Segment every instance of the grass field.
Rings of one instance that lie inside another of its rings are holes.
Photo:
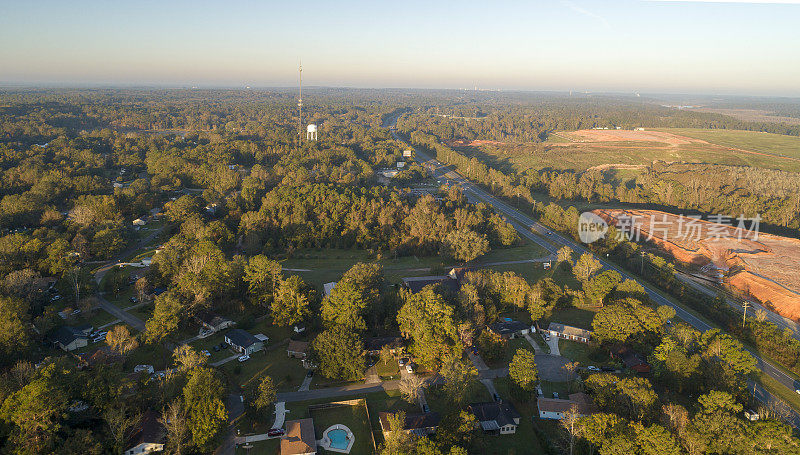
[[[365,404],[358,405],[344,405],[331,408],[309,410],[309,414],[314,420],[314,426],[317,439],[322,439],[324,431],[331,426],[337,424],[341,424],[347,426],[353,433],[355,440],[350,453],[354,455],[368,455],[374,453],[375,449],[372,438],[371,431],[372,431]],[[328,453],[324,449],[320,449],[320,453]]]
[[[658,130],[702,140],[718,145],[779,156],[791,157],[800,159],[800,137],[750,131],[734,130],[685,129],[670,128]]]
[[[459,147],[460,152],[474,156],[491,166],[506,171],[522,171],[526,169],[562,169],[585,170],[593,167],[613,165],[616,169],[616,178],[622,180],[635,176],[640,171],[628,167],[651,164],[654,160],[697,162],[738,166],[748,166],[783,170],[796,172],[800,171],[800,137],[748,131],[696,129],[655,129],[651,131],[664,132],[708,142],[690,142],[669,144],[664,142],[623,140],[617,141],[596,141],[570,142],[570,133],[558,133],[550,135],[547,141],[540,144],[485,145],[478,147]]]
[[[281,262],[284,269],[298,269],[286,271],[290,274],[298,274],[306,282],[314,285],[321,290],[323,283],[339,280],[343,273],[358,262],[379,262],[384,268],[384,275],[389,282],[400,282],[402,277],[436,274],[444,274],[458,264],[441,256],[410,256],[391,258],[371,254],[365,250],[319,249],[299,250],[294,257]],[[526,240],[521,246],[511,248],[495,249],[474,261],[473,265],[538,258],[548,254],[542,247]],[[533,264],[527,263],[520,266],[534,268]]]

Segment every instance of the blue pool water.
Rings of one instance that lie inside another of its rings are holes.
[[[328,432],[328,436],[331,442],[330,446],[333,448],[342,450],[347,449],[349,441],[347,439],[347,431],[340,429],[333,429]]]

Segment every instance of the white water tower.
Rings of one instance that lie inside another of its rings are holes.
[[[307,127],[307,140],[311,140],[316,141],[318,138],[318,132],[317,125],[315,124],[309,124]]]

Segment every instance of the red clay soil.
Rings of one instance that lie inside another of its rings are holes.
[[[478,147],[484,145],[506,145],[506,143],[497,141],[485,140],[473,140],[468,142],[465,140],[456,140],[450,142],[450,146],[454,146],[461,147],[465,146],[474,147]]]
[[[635,216],[635,223],[640,232],[640,240],[649,240],[671,254],[680,262],[702,266],[711,263],[721,270],[729,271],[725,282],[741,294],[758,300],[784,317],[800,322],[800,240],[791,238],[761,233],[756,236],[751,232],[737,230],[738,221],[734,219],[731,225],[700,221],[694,222],[698,227],[696,231],[688,231],[689,219],[659,211],[643,210],[602,209],[593,211],[612,225],[619,226],[625,217]]]

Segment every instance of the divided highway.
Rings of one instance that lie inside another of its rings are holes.
[[[414,152],[417,160],[432,172],[437,179],[446,179],[460,186],[469,200],[483,202],[491,206],[498,212],[506,216],[509,223],[523,236],[541,246],[551,253],[555,253],[561,246],[567,246],[577,253],[591,252],[579,244],[555,232],[500,200],[427,154],[415,148]],[[635,280],[640,283],[653,301],[660,305],[666,305],[674,308],[678,317],[700,331],[706,331],[712,328],[709,324],[680,307],[651,286],[639,280]],[[756,360],[759,369],[793,392],[796,390],[796,380],[752,351],[748,350]],[[764,404],[769,404],[774,402],[783,403],[780,399],[774,396],[758,384],[750,383],[756,398]],[[634,277],[616,265],[600,257],[596,257],[605,268],[617,271],[624,278],[635,279]],[[787,406],[791,415],[789,423],[796,428],[800,428],[800,414]],[[401,141],[394,130],[390,130],[395,139]],[[695,286],[703,286],[695,282]]]

